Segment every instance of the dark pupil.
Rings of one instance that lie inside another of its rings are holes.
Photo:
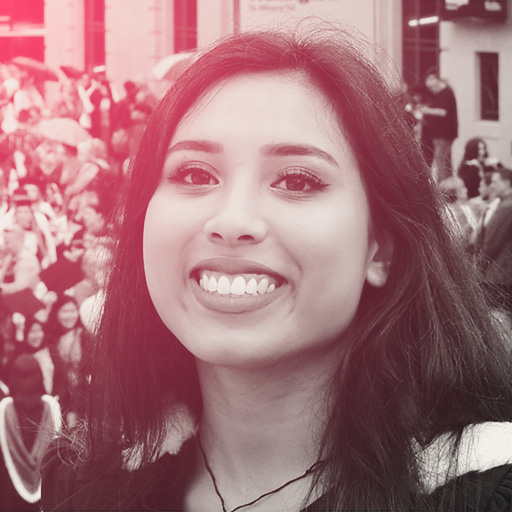
[[[286,186],[288,190],[295,191],[300,191],[304,190],[305,186],[305,181],[301,178],[290,177],[286,179]]]
[[[203,171],[199,170],[195,170],[190,172],[190,179],[193,184],[200,185],[207,184],[210,182],[210,178],[209,174]]]

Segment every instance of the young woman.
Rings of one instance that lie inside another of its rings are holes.
[[[82,358],[83,327],[80,320],[78,304],[74,298],[63,294],[57,297],[50,311],[47,328],[50,349],[55,366],[54,389],[52,393],[58,397],[66,420],[75,416],[80,408],[76,401],[79,381],[78,374],[78,367]]]
[[[16,344],[17,346],[12,358],[13,363],[18,356],[25,354],[32,355],[38,363],[43,376],[43,381],[46,394],[52,394],[53,390],[55,368],[53,360],[49,349],[45,323],[32,316],[25,318],[23,326],[23,341]],[[5,369],[9,382],[13,375],[13,370],[9,364]]]
[[[465,146],[463,158],[462,159],[457,173],[459,177],[463,179],[467,189],[469,198],[477,197],[480,180],[483,176],[485,161],[488,156],[487,146],[484,140],[478,137],[468,140]]]
[[[222,42],[205,53],[177,80],[150,120],[129,177],[104,312],[90,372],[91,398],[86,425],[55,446],[48,456],[43,489],[43,510],[317,511],[324,510],[506,510],[510,505],[510,418],[509,347],[476,282],[477,276],[444,222],[442,202],[399,108],[362,46],[349,34],[335,30],[303,37],[274,33],[242,34]]]

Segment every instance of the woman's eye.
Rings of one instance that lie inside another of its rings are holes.
[[[290,172],[285,174],[272,184],[272,188],[293,193],[301,192],[305,193],[318,190],[318,191],[322,190],[328,186],[321,181],[317,176],[303,171],[298,171],[296,172]]]
[[[184,168],[180,168],[169,176],[169,180],[174,183],[195,186],[209,186],[219,184],[217,179],[211,172],[199,167],[186,167]]]

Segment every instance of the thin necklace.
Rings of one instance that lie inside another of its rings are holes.
[[[264,498],[268,496],[276,493],[295,482],[305,478],[317,470],[320,465],[324,464],[324,461],[317,461],[311,466],[301,475],[286,482],[277,488],[261,495],[255,499],[247,503],[237,506],[229,512],[235,512],[237,511],[255,504]],[[202,455],[205,466],[210,476],[216,493],[221,503],[223,512],[228,512],[223,497],[220,492],[214,475],[209,463],[200,439],[198,438],[198,442]]]

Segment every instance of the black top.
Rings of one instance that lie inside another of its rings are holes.
[[[42,503],[44,512],[59,511],[115,511],[119,510],[138,511],[182,511],[183,494],[187,477],[195,448],[195,439],[185,442],[178,455],[166,454],[145,469],[132,472],[112,469],[102,472],[98,465],[82,465],[78,467],[62,461],[68,459],[68,447],[66,443],[54,443],[47,454],[43,466]],[[508,511],[512,510],[512,464],[507,464],[482,472],[471,472],[451,480],[445,486],[437,488],[432,495],[436,504],[436,510],[443,511],[489,512]],[[318,512],[327,510],[324,504],[326,497],[322,497],[300,512]],[[456,502],[448,508],[445,502],[445,491],[456,489],[455,494]],[[466,504],[463,508],[457,505],[464,499]],[[144,488],[143,496],[139,491]]]
[[[440,108],[446,110],[446,115],[442,117],[425,114],[425,120],[427,123],[426,129],[430,138],[435,139],[437,138],[450,140],[455,139],[458,135],[458,121],[456,99],[453,91],[448,85],[444,89],[433,95],[431,100],[428,105],[430,108]]]

